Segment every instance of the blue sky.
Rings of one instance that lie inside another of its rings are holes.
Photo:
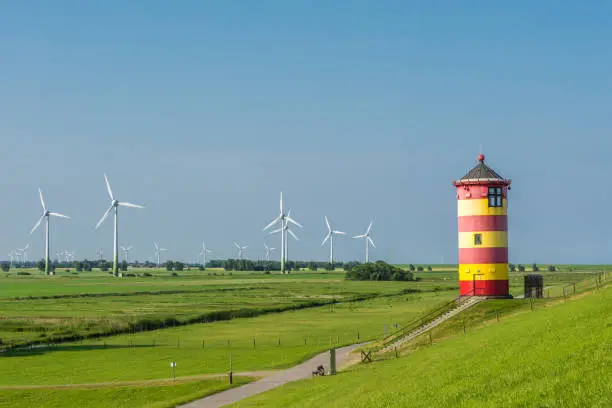
[[[608,179],[612,146],[612,5],[606,2],[540,2],[362,1],[181,1],[26,1],[0,3],[0,153],[0,174],[3,188],[0,259],[13,248],[31,244],[30,258],[39,258],[43,247],[43,232],[27,235],[40,213],[37,188],[43,188],[50,208],[72,215],[72,221],[52,220],[52,253],[68,248],[81,257],[94,258],[98,246],[112,251],[112,223],[92,230],[108,204],[102,175],[106,171],[118,198],[147,205],[145,211],[127,209],[121,213],[121,242],[135,246],[130,259],[146,260],[153,257],[153,240],[168,248],[168,258],[194,260],[204,239],[214,251],[213,257],[235,256],[232,240],[249,245],[248,257],[263,257],[263,243],[280,244],[260,230],[277,212],[278,191],[283,190],[292,213],[305,227],[290,254],[301,259],[326,259],[329,251],[319,245],[325,233],[324,214],[339,228],[356,236],[374,218],[375,259],[420,263],[455,262],[457,254],[456,202],[451,182],[473,167],[481,145],[490,165],[513,181],[510,208],[510,257],[513,262],[612,263]],[[336,258],[345,260],[363,257],[362,242],[338,238]]]

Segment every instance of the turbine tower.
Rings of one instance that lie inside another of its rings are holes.
[[[304,228],[289,216],[289,214],[285,214],[283,208],[283,195],[281,191],[280,196],[280,214],[262,230],[265,231],[280,221],[281,225],[279,229],[273,232],[281,232],[281,273],[285,273],[285,262],[287,258],[285,253],[286,249],[286,236],[285,231],[287,230],[286,225],[289,221],[300,228]]]
[[[30,234],[37,230],[44,218],[45,221],[45,274],[49,275],[49,217],[52,216],[68,219],[71,218],[65,215],[53,212],[48,211],[47,207],[46,207],[41,189],[39,187],[39,194],[42,206],[43,211],[41,216],[35,226],[31,229]]]
[[[375,246],[370,234],[373,225],[373,221],[371,221],[365,233],[361,235],[358,235],[351,238],[357,239],[361,239],[362,237],[365,241],[365,263],[369,263],[369,247],[370,243],[375,249]]]
[[[330,264],[333,268],[334,263],[333,252],[333,239],[334,235],[346,235],[346,233],[341,231],[335,230],[333,230],[327,217],[325,215],[325,220],[328,230],[328,232],[324,239],[322,243],[322,247],[329,239],[330,243]]]
[[[155,251],[155,255],[157,259],[157,267],[159,270],[160,266],[160,260],[161,252],[168,251],[166,250],[168,249],[159,247],[157,243],[155,241],[154,243]]]
[[[242,246],[235,242],[234,243],[234,244],[238,250],[238,259],[244,259],[242,258],[243,254],[243,251],[248,248],[248,245]]]
[[[109,207],[97,224],[95,228],[97,229],[104,221],[110,213],[114,211],[114,233],[113,256],[113,273],[114,277],[119,275],[118,264],[119,242],[118,237],[118,206],[137,208],[145,208],[139,205],[133,204],[126,202],[120,202],[114,198],[107,176],[104,174],[105,181],[107,189],[111,202]]]
[[[14,267],[13,266],[14,259],[16,255],[15,251],[13,250],[11,250],[8,255],[8,256],[10,260],[10,268]]]
[[[266,255],[265,257],[266,261],[268,261],[270,260],[270,256],[271,252],[275,250],[277,248],[274,248],[268,247],[266,243],[264,243],[264,246],[266,251]]]
[[[129,263],[129,251],[131,251],[132,247],[133,246],[129,246],[127,247],[121,246],[121,249],[123,253],[126,263]]]
[[[202,251],[198,255],[203,257],[203,267],[206,268],[207,260],[207,255],[208,253],[212,253],[212,251],[206,248],[206,246],[205,242],[202,242]]]

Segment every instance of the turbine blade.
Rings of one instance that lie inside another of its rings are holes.
[[[369,237],[367,237],[367,239],[371,245],[375,248],[376,248],[374,243],[372,239]]]
[[[114,199],[110,185],[106,174],[104,174],[105,182],[109,196],[110,196],[111,201],[114,201]]]
[[[363,235],[359,235],[351,237],[357,239],[366,237],[366,236],[364,233]]]
[[[335,234],[346,235],[346,232],[338,231],[339,230],[334,230],[333,233]]]
[[[296,240],[299,241],[299,238],[289,229],[287,230],[290,235]]]
[[[327,217],[325,215],[325,221],[329,231],[331,232],[331,227]]]
[[[63,218],[68,219],[70,219],[70,217],[62,214],[53,212],[49,212],[49,215]]]
[[[282,215],[283,211],[283,194],[281,190],[280,195],[280,212]]]
[[[280,220],[281,216],[280,215],[276,218],[265,227],[264,226],[263,231],[266,231],[268,229]]]
[[[235,242],[234,241],[234,245],[239,249],[241,248],[239,244]]]
[[[119,202],[120,207],[121,206],[135,208],[142,208],[140,209],[146,208],[143,206],[126,202]]]
[[[158,245],[155,241],[154,243],[154,247],[155,245],[156,250],[159,250],[159,246]]]
[[[39,189],[39,194],[43,210],[43,212],[46,212],[46,206],[44,201],[43,194],[40,188]]]
[[[104,214],[97,224],[95,228],[96,229],[101,225],[110,213],[112,211],[113,207],[112,204]]]
[[[323,246],[328,240],[331,236],[331,232],[327,234],[324,239],[321,245]]]
[[[368,235],[370,232],[373,225],[373,221],[370,221],[370,223],[365,234],[366,235]]]
[[[281,228],[274,230],[269,233],[271,234],[275,234],[282,231],[283,229],[284,228]]]
[[[37,230],[41,223],[44,217],[44,215],[42,215],[39,219],[38,221],[32,229],[31,228],[30,234]]]
[[[296,221],[291,218],[288,216],[287,215],[286,220],[301,228],[303,228],[303,226]]]

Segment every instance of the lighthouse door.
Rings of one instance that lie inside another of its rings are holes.
[[[484,274],[474,274],[473,277],[473,288],[474,296],[484,296],[485,294],[485,287]]]

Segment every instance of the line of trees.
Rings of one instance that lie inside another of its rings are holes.
[[[350,269],[346,274],[345,279],[349,280],[368,281],[410,281],[414,280],[414,276],[412,272],[403,269],[389,264],[383,261],[378,261],[374,263],[360,264]]]

